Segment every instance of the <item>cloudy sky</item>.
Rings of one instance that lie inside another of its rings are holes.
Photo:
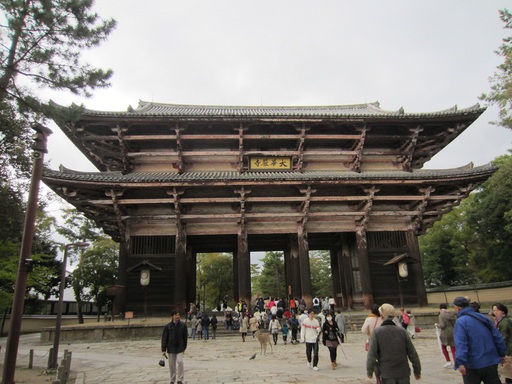
[[[317,105],[352,104],[379,101],[382,109],[396,110],[402,107],[408,112],[433,112],[456,106],[463,108],[474,105],[481,94],[489,90],[489,78],[503,59],[494,53],[507,33],[499,17],[498,10],[512,5],[512,1],[494,0],[385,0],[350,1],[346,0],[260,0],[256,1],[236,0],[101,0],[94,7],[102,18],[114,17],[118,22],[118,27],[101,47],[86,53],[87,60],[97,66],[115,70],[110,89],[96,91],[93,97],[85,100],[61,93],[48,96],[60,104],[83,103],[89,110],[124,111],[129,105],[137,107],[139,100],[181,104],[243,105]],[[490,107],[468,130],[427,164],[427,168],[446,168],[462,166],[470,162],[481,166],[512,148],[512,131],[489,124],[498,117],[496,108]],[[56,126],[51,126],[55,133],[50,137],[49,158],[54,169],[61,165],[77,170],[94,170],[93,166],[75,150]]]

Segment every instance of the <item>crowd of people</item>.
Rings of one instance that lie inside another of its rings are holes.
[[[252,309],[242,300],[238,301],[233,309],[224,304],[222,314],[213,314],[211,318],[196,305],[192,305],[183,323],[177,313],[173,313],[173,320],[166,326],[162,339],[162,351],[170,355],[171,384],[183,382],[183,353],[189,339],[206,340],[215,339],[219,318],[223,321],[225,329],[239,331],[243,343],[248,336],[255,338],[256,332],[266,330],[272,337],[272,342],[277,346],[281,334],[282,344],[297,344],[302,342],[305,346],[306,364],[315,371],[319,370],[319,343],[323,344],[329,351],[330,363],[333,370],[337,368],[337,348],[345,340],[348,329],[346,319],[340,310],[335,311],[335,303],[333,298],[313,298],[311,309],[307,309],[305,300],[274,298],[258,299]],[[497,365],[505,363],[505,356],[512,356],[512,321],[508,316],[508,308],[499,302],[492,306],[493,322],[479,311],[479,307],[465,298],[457,297],[452,304],[453,311],[448,310],[448,305],[444,303],[439,306],[440,310],[438,321],[435,326],[438,333],[440,349],[446,362],[444,367],[457,369],[462,375],[464,384],[482,383],[501,384]],[[386,303],[381,305],[373,305],[361,329],[367,337],[367,353],[366,371],[369,378],[375,377],[377,384],[402,384],[409,383],[411,371],[418,381],[421,377],[421,363],[413,343],[419,328],[411,311],[401,308],[397,312],[392,305]],[[505,383],[512,383],[512,378],[505,378]]]

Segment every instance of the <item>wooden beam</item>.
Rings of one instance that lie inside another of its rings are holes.
[[[180,198],[181,204],[205,204],[228,203],[238,203],[240,199],[237,197],[206,197],[202,198],[199,197],[195,198]],[[120,198],[117,202],[121,205],[150,204],[166,204],[173,203],[173,198]],[[310,196],[310,202],[337,202],[364,201],[368,199],[365,195],[359,196],[354,195],[350,196]],[[283,202],[301,202],[305,199],[301,196],[271,196],[267,197],[246,197],[245,201],[253,203],[263,203],[280,201]],[[395,201],[399,202],[416,201],[422,201],[425,197],[421,195],[406,196],[398,195],[392,195],[386,196],[382,195],[374,196],[374,201]],[[430,201],[458,200],[461,198],[460,194],[455,195],[438,195],[430,196]],[[113,201],[106,199],[90,199],[81,201],[87,204],[102,205],[110,205]],[[67,193],[73,193],[76,197],[76,190],[71,190]]]

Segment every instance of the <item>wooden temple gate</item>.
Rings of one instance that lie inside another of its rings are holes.
[[[198,253],[227,252],[232,253],[235,282],[234,300],[251,298],[250,251],[283,251],[285,257],[286,283],[289,296],[303,297],[310,306],[313,296],[309,260],[309,250],[326,250],[330,251],[333,294],[344,308],[385,302],[412,305],[427,305],[417,237],[491,175],[496,169],[491,165],[441,170],[423,170],[422,165],[463,132],[484,110],[477,106],[462,110],[455,108],[439,112],[417,114],[382,110],[377,103],[345,106],[297,107],[244,107],[190,106],[141,102],[138,108],[122,112],[83,111],[78,119],[56,121],[73,142],[98,168],[100,172],[78,172],[64,168],[44,171],[44,182],[99,225],[120,244],[119,285],[124,288],[116,301],[117,311],[140,311],[148,309],[150,314],[168,313],[173,307],[184,311],[196,296],[196,257]],[[150,273],[150,284],[141,287],[143,274]]]

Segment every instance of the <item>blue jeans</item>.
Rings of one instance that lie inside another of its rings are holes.
[[[209,339],[209,327],[204,327],[203,330],[204,339],[207,340]]]

